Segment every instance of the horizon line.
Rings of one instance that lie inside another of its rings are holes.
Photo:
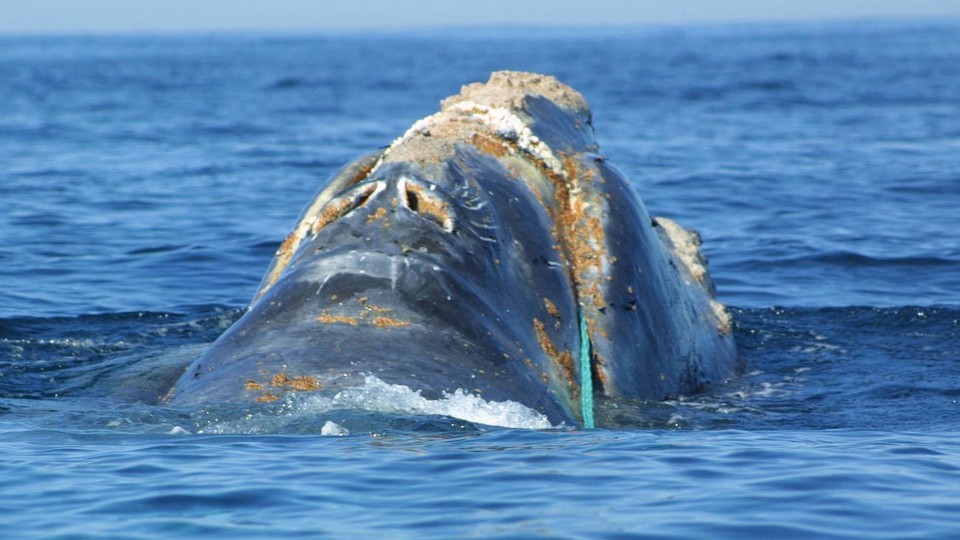
[[[552,23],[455,23],[380,25],[365,25],[265,27],[251,26],[180,28],[153,28],[107,29],[97,28],[12,30],[0,29],[0,37],[98,37],[123,36],[232,35],[244,33],[266,35],[335,35],[377,33],[388,35],[421,31],[428,32],[458,31],[481,32],[514,30],[547,31],[567,30],[576,31],[607,31],[662,30],[691,28],[714,29],[732,27],[797,26],[858,24],[909,23],[932,23],[953,24],[960,23],[960,16],[953,15],[889,16],[880,15],[853,17],[817,17],[805,18],[721,20],[663,21],[646,23],[582,24]]]

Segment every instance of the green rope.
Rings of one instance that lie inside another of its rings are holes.
[[[594,412],[592,380],[590,342],[586,321],[581,311],[578,315],[580,327],[580,353],[579,357],[581,386],[581,409],[583,420],[583,425],[585,429],[591,429],[595,427],[594,420]]]

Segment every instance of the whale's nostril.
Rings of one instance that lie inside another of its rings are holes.
[[[449,203],[436,194],[432,193],[421,184],[413,182],[404,181],[401,185],[401,191],[405,205],[407,208],[439,226],[447,232],[452,232],[454,227],[454,218]]]
[[[353,207],[348,210],[348,212],[360,207],[366,204],[370,199],[373,195],[376,190],[376,185],[373,184],[368,187],[359,193],[357,197],[355,198]]]
[[[450,203],[438,193],[432,193],[433,187],[428,188],[423,184],[402,177],[398,184],[399,198],[403,206],[420,217],[433,223],[448,233],[453,232],[455,224],[454,214]],[[325,227],[346,216],[358,208],[368,205],[386,186],[384,182],[379,181],[360,185],[329,201],[318,214],[310,229],[311,233],[315,234]],[[384,216],[384,207],[371,210],[371,222]],[[396,197],[393,204],[397,204]]]
[[[330,201],[320,213],[311,228],[311,232],[315,233],[333,222],[345,216],[354,210],[366,204],[377,192],[383,188],[382,184],[378,183],[371,183],[355,191],[348,195]]]
[[[408,208],[414,212],[419,213],[419,199],[417,196],[415,191],[409,188],[407,188],[405,192],[406,198],[406,204]]]

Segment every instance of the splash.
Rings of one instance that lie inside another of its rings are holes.
[[[201,418],[196,433],[274,433],[290,431],[317,431],[312,426],[323,426],[319,431],[324,435],[345,435],[354,429],[347,429],[330,419],[330,412],[348,410],[407,416],[446,416],[476,424],[521,429],[547,429],[554,428],[545,415],[514,401],[497,402],[485,400],[479,396],[458,389],[451,393],[444,393],[440,399],[429,399],[405,385],[389,384],[372,375],[365,375],[363,385],[346,389],[331,397],[312,394],[292,393],[268,412],[246,412],[231,419],[223,418],[220,411],[206,410],[199,413]]]
[[[321,435],[328,436],[344,436],[349,434],[349,431],[344,428],[336,423],[331,421],[326,421],[321,429]]]
[[[544,415],[519,403],[509,401],[499,402],[487,401],[476,395],[457,389],[452,394],[445,392],[442,398],[435,400],[424,398],[419,391],[413,391],[407,386],[387,383],[374,376],[367,375],[362,386],[347,389],[337,394],[334,398],[312,397],[304,401],[304,407],[328,407],[332,409],[353,408],[379,412],[409,414],[421,414],[447,416],[485,425],[527,429],[548,429],[553,427]]]

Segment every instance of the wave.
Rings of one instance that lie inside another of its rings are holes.
[[[795,264],[808,264],[820,267],[827,265],[859,267],[960,267],[960,259],[943,256],[904,256],[892,257],[874,256],[847,250],[836,250],[806,255],[791,256],[776,258],[769,258],[745,261],[750,264],[761,265],[779,265],[784,263]]]

